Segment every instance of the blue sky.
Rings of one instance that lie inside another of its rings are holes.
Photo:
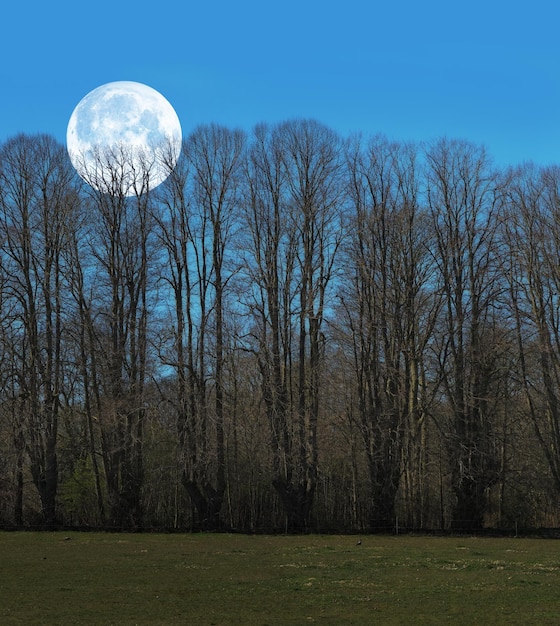
[[[247,0],[184,0],[149,2],[138,0],[99,0],[89,3],[63,0],[52,2],[11,2],[2,12],[1,59],[0,142],[18,133],[48,132],[64,143],[67,122],[77,102],[95,87],[113,80],[134,80],[148,84],[162,93],[177,110],[185,135],[199,124],[213,122],[249,130],[258,122],[278,122],[295,117],[313,117],[345,135],[358,130],[369,136],[380,132],[395,140],[421,141],[447,137],[482,143],[500,166],[531,160],[539,164],[560,163],[560,6],[553,0],[524,2],[499,0],[472,0],[468,2],[395,0],[285,0],[278,2]]]

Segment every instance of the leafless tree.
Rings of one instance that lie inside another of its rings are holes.
[[[228,284],[235,269],[230,250],[237,210],[238,182],[245,142],[244,133],[213,125],[196,128],[184,145],[184,159],[171,175],[169,184],[162,197],[163,205],[159,220],[160,234],[169,262],[169,272],[164,276],[172,297],[172,350],[168,352],[168,363],[177,378],[176,407],[182,482],[196,509],[200,526],[209,529],[219,528],[223,523],[220,516],[226,484],[224,368],[227,354],[226,330],[226,309]]]
[[[81,381],[75,388],[81,390],[78,394],[80,412],[84,414],[87,433],[87,448],[94,477],[97,516],[89,522],[98,525],[105,525],[107,521],[106,516],[105,490],[103,486],[104,478],[100,461],[103,457],[100,448],[99,440],[104,433],[101,429],[105,422],[99,417],[104,414],[101,372],[104,363],[99,344],[99,330],[97,326],[97,316],[100,311],[96,281],[97,272],[95,258],[91,246],[94,236],[94,225],[96,218],[95,199],[80,191],[81,185],[75,190],[79,197],[79,210],[75,213],[73,222],[67,222],[68,235],[65,253],[69,291],[75,303],[75,318],[70,326],[76,355],[74,359],[75,375]]]
[[[443,302],[438,343],[436,349],[443,394],[450,418],[439,423],[446,439],[452,474],[452,486],[455,498],[452,523],[458,528],[475,529],[483,526],[487,491],[497,481],[499,452],[494,418],[499,387],[505,370],[502,366],[504,318],[500,310],[504,286],[500,278],[499,252],[497,235],[503,196],[500,180],[490,163],[484,149],[464,142],[441,140],[427,150],[426,194],[435,240],[434,255]]]
[[[322,328],[327,306],[326,298],[335,268],[334,264],[341,237],[340,140],[329,129],[312,120],[297,120],[271,128],[260,126],[256,128],[248,161],[248,187],[247,210],[249,260],[247,266],[253,286],[251,308],[255,315],[257,352],[262,379],[263,395],[272,435],[273,465],[273,484],[283,503],[289,530],[309,529],[311,511],[317,483],[318,459],[317,430],[320,411],[320,390],[319,385],[324,336]]]
[[[557,491],[560,491],[560,370],[560,319],[559,314],[560,274],[558,263],[560,256],[560,169],[556,167],[543,168],[527,165],[514,171],[508,189],[508,214],[504,226],[508,243],[509,261],[507,265],[512,311],[516,324],[519,367],[519,375],[523,388],[526,410],[533,425],[536,436],[547,462]]]
[[[59,416],[64,385],[64,341],[66,318],[68,314],[65,289],[63,251],[65,243],[66,223],[75,209],[70,191],[73,173],[63,148],[48,136],[33,137],[20,135],[4,144],[0,157],[0,187],[2,259],[9,280],[6,285],[7,296],[13,304],[12,363],[14,370],[13,384],[17,391],[33,481],[41,498],[43,524],[51,528],[56,522],[56,499],[58,484],[58,459],[57,452]]]
[[[95,358],[96,367],[90,379],[97,405],[104,472],[107,490],[109,523],[115,527],[134,528],[143,527],[142,488],[144,479],[143,446],[146,409],[146,384],[150,371],[148,344],[148,324],[152,307],[153,277],[151,270],[153,259],[153,223],[150,207],[149,170],[135,177],[135,184],[144,183],[135,189],[138,195],[127,196],[128,189],[120,178],[122,169],[126,167],[125,155],[115,163],[107,161],[105,155],[100,155],[99,169],[114,182],[109,193],[89,187],[90,222],[88,246],[95,263],[95,282],[88,301],[82,301],[80,307],[89,337],[89,348],[97,351]]]
[[[248,343],[253,346],[261,375],[262,395],[270,427],[273,464],[273,480],[275,484],[291,483],[294,472],[293,436],[291,422],[291,377],[293,330],[292,320],[295,261],[297,240],[293,222],[289,222],[286,193],[286,176],[278,134],[264,124],[255,128],[247,160],[246,196],[244,218],[247,225],[245,268],[247,279],[245,304],[249,307],[254,327],[249,329],[253,339]]]
[[[355,375],[356,403],[356,420],[361,434],[368,463],[372,502],[371,527],[379,529],[391,528],[394,523],[397,493],[404,475],[407,499],[414,498],[408,507],[411,517],[419,516],[425,496],[425,440],[427,392],[424,368],[426,347],[433,330],[437,307],[430,285],[432,269],[428,256],[429,240],[425,213],[420,209],[417,152],[413,146],[389,143],[384,137],[376,137],[364,145],[359,138],[350,142],[347,150],[348,186],[352,209],[347,220],[348,238],[345,257],[346,279],[340,288],[341,309],[344,323],[348,357]]]

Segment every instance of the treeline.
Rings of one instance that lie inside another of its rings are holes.
[[[560,167],[496,168],[482,146],[445,139],[424,145],[391,142],[382,136],[343,138],[314,120],[296,120],[272,126],[260,125],[250,134],[215,125],[199,127],[185,140],[179,164],[161,186],[128,196],[119,176],[123,163],[114,155],[93,172],[115,191],[101,194],[77,176],[62,145],[49,136],[15,136],[0,147],[0,525],[17,527],[66,525],[126,529],[152,528],[263,531],[375,531],[395,528],[465,529],[560,526]]]

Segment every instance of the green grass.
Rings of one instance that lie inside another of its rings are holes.
[[[554,540],[400,536],[396,537],[363,536],[360,547],[353,536],[255,536],[216,534],[175,535],[76,533],[0,533],[0,624],[87,624],[166,624],[358,624],[524,624],[560,624],[560,543]]]

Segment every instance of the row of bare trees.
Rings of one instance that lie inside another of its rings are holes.
[[[16,136],[0,146],[0,520],[3,525],[71,525],[137,529],[147,527],[260,530],[389,530],[395,527],[474,529],[493,527],[558,525],[560,481],[560,168],[530,165],[498,170],[481,146],[444,139],[425,146],[392,142],[382,137],[344,139],[315,120],[295,120],[272,126],[259,124],[250,135],[216,125],[200,127],[184,142],[181,158],[165,183],[151,190],[147,170],[141,194],[129,196],[101,153],[95,171],[116,182],[110,195],[78,179],[64,148],[49,136]],[[166,167],[164,149],[158,162],[145,167]]]

